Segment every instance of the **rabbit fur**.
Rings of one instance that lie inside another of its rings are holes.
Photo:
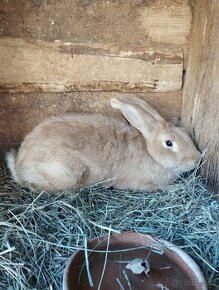
[[[174,181],[178,175],[195,167],[201,156],[191,139],[183,128],[176,127],[164,120],[154,109],[141,99],[129,96],[119,96],[111,99],[111,106],[121,111],[123,117],[105,116],[101,114],[92,114],[72,113],[46,119],[32,130],[26,137],[17,152],[13,150],[6,155],[6,160],[12,176],[16,182],[35,191],[55,191],[70,190],[98,183],[120,189],[125,189],[153,191],[166,188],[168,184]],[[167,146],[167,141],[171,141],[172,147]]]

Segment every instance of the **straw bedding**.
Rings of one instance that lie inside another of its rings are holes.
[[[117,232],[126,230],[152,234],[174,243],[186,251],[200,266],[208,282],[209,289],[219,289],[219,204],[216,200],[205,188],[200,179],[193,174],[176,182],[168,192],[149,193],[140,191],[133,192],[108,189],[98,186],[82,189],[75,192],[62,193],[54,195],[43,192],[39,193],[33,193],[14,184],[8,176],[4,166],[0,166],[0,289],[15,290],[21,289],[32,290],[58,290],[62,289],[62,273],[68,258],[76,249],[84,249],[84,240],[108,233],[110,227]]]

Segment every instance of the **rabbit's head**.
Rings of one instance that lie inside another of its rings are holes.
[[[195,167],[200,160],[201,156],[200,152],[196,148],[192,140],[183,128],[176,127],[170,123],[166,122],[159,114],[158,112],[145,102],[139,98],[127,96],[120,96],[111,99],[111,104],[113,108],[119,109],[128,121],[142,133],[146,141],[148,154],[158,163],[178,174],[191,170]]]

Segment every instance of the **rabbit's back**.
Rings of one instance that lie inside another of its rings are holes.
[[[112,146],[112,149],[117,146],[121,146],[121,142],[117,142],[123,137],[123,132],[128,131],[132,129],[125,120],[118,118],[111,118],[100,115],[76,114],[75,115],[67,114],[65,115],[51,118],[44,121],[37,126],[26,137],[20,147],[17,158],[18,163],[28,159],[33,160],[53,159],[59,152],[59,154],[67,152],[69,153],[73,151],[84,151],[88,150],[91,154],[92,149],[97,150],[101,157],[101,152],[105,146]]]

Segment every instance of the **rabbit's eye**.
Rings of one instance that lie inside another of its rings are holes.
[[[170,140],[166,140],[165,143],[167,147],[172,147],[173,145],[172,141]]]

